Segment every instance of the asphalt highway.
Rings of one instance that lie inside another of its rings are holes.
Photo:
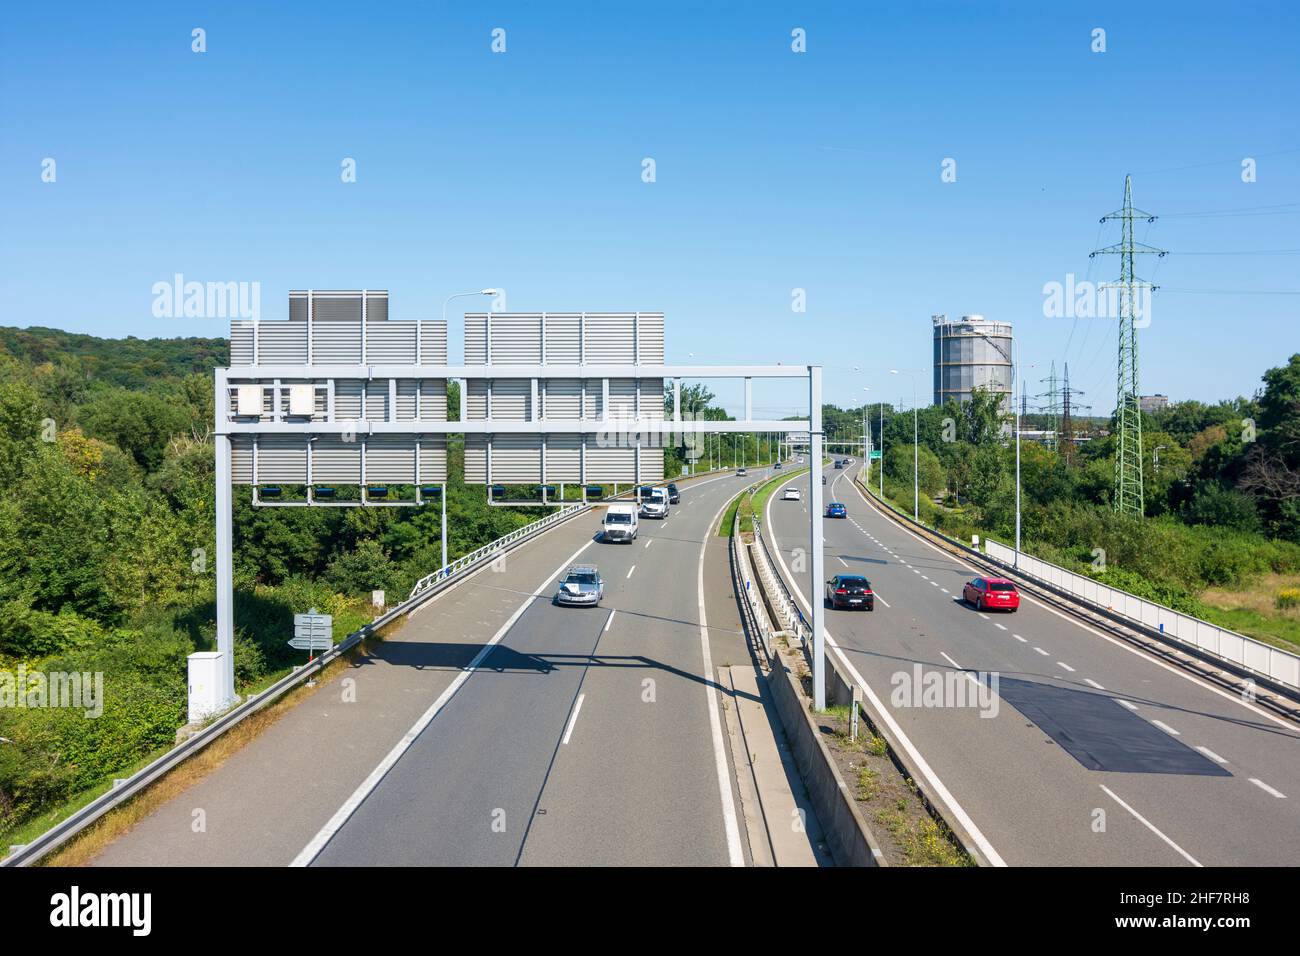
[[[825,610],[829,649],[853,672],[922,763],[947,812],[963,821],[991,862],[1012,865],[1294,865],[1300,831],[1300,728],[1027,596],[1016,613],[979,612],[961,601],[962,585],[979,572],[907,531],[868,504],[845,471],[826,467],[825,500],[845,503],[848,519],[825,519],[825,574],[859,573],[869,578],[877,595],[875,611]],[[791,575],[797,549],[808,548],[807,477],[799,503],[770,498],[764,527],[774,533],[784,576],[807,598],[822,599],[821,587],[811,593],[807,574]]]

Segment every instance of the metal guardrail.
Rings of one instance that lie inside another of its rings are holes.
[[[1286,652],[1138,597],[1084,578],[1099,589],[1096,597],[1089,597],[1086,587],[1080,592],[1043,574],[1037,574],[1014,562],[1015,550],[985,538],[985,549],[992,543],[994,553],[1001,547],[1007,557],[974,548],[916,520],[883,498],[867,484],[862,483],[860,470],[854,476],[853,481],[872,500],[890,511],[897,519],[962,551],[984,563],[1024,577],[1049,594],[1075,602],[1087,611],[1183,652],[1219,666],[1230,673],[1265,685],[1292,702],[1300,699],[1300,659]],[[1247,657],[1245,644],[1237,657],[1220,652],[1201,628],[1209,628],[1255,646]],[[1199,631],[1194,640],[1162,625],[1161,612],[1190,622],[1186,627]],[[1021,551],[1020,561],[1057,569],[1064,574],[1081,577]],[[1153,608],[1148,615],[1126,613],[1130,601]],[[1124,596],[1120,607],[1101,602],[1102,592]],[[1280,706],[1284,712],[1292,713],[1293,704]],[[1274,658],[1273,654],[1289,656],[1295,664],[1280,657]]]
[[[467,555],[420,581],[408,598],[345,638],[313,661],[294,670],[259,694],[252,696],[111,789],[0,861],[0,867],[28,866],[38,861],[113,810],[139,794],[183,762],[311,676],[318,673],[367,638],[398,618],[409,613],[432,596],[456,584],[474,570],[521,543],[580,513],[590,510],[591,505],[575,505],[518,529]]]
[[[1300,691],[1300,656],[1142,598],[989,539],[985,538],[985,554],[993,561],[1020,574],[1069,593],[1073,598],[1116,614],[1222,659]]]
[[[733,518],[733,525],[730,545],[733,563],[743,597],[742,602],[749,624],[760,638],[764,652],[770,662],[773,656],[772,642],[773,632],[767,615],[762,606],[762,600],[754,586],[754,578],[748,555],[750,549],[741,538],[739,509]]]

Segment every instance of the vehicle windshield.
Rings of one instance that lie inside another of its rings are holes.
[[[853,588],[865,588],[869,587],[869,583],[867,579],[859,577],[842,577],[841,584],[846,587]]]
[[[597,576],[595,572],[591,571],[585,571],[581,572],[571,572],[565,577],[564,584],[596,585],[597,581]]]
[[[614,512],[607,514],[605,521],[609,524],[630,524],[632,519],[630,514],[623,512]]]
[[[1004,592],[1015,591],[1015,585],[1009,582],[991,582],[989,586],[991,590]]]

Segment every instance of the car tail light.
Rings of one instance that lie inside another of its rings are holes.
[[[835,593],[840,594],[844,594],[848,591],[844,588],[843,587],[836,589]]]

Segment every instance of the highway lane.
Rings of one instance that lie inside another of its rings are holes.
[[[1300,776],[1300,733],[1274,716],[1030,600],[1015,614],[980,614],[960,602],[961,585],[976,572],[906,531],[865,503],[842,471],[829,469],[828,499],[846,503],[849,520],[824,519],[826,574],[857,571],[870,577],[880,598],[875,613],[827,611],[827,630],[998,857],[1011,864],[1293,864]],[[909,673],[918,662],[928,671],[956,674],[963,669],[999,675],[997,716],[980,716],[979,706],[898,706],[890,699],[897,673]],[[773,496],[769,520],[788,566],[793,548],[807,548],[807,504],[783,503]],[[1099,810],[1104,811],[1105,831],[1098,832]]]
[[[509,622],[527,593],[549,577],[563,559],[590,541],[599,518],[591,514],[578,517],[511,551],[500,574],[487,567],[427,603],[350,666],[330,677],[212,771],[157,807],[97,855],[94,865],[145,866],[287,865],[297,858],[435,700],[448,691],[490,638]],[[743,485],[742,479],[726,478],[698,489],[701,496],[715,488],[717,502]],[[675,510],[667,525],[703,506],[687,481],[686,511]]]
[[[591,539],[541,577],[515,578],[507,565],[504,585],[523,595],[518,618],[506,624],[499,640],[425,726],[414,728],[409,743],[371,787],[340,807],[344,817],[316,840],[319,852],[298,860],[316,865],[415,864],[526,865],[739,865],[746,853],[736,819],[734,780],[700,623],[698,580],[700,553],[718,512],[728,498],[762,472],[744,478],[726,477],[683,487],[683,502],[662,522],[644,520],[636,543],[610,546]],[[563,608],[551,604],[555,575],[570,563],[596,563],[607,583],[600,609]],[[598,530],[595,518],[585,520],[589,534]]]

